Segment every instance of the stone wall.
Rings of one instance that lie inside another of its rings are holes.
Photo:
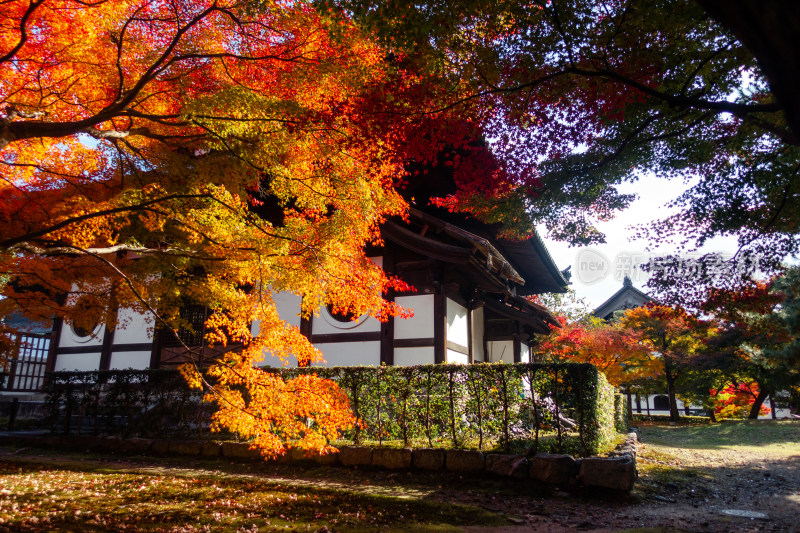
[[[625,491],[631,491],[637,478],[636,463],[637,437],[633,431],[627,435],[625,441],[606,457],[573,458],[569,455],[539,453],[534,456],[507,454],[487,453],[471,450],[450,450],[435,448],[374,448],[362,446],[342,446],[338,452],[322,456],[306,456],[298,449],[274,461],[281,463],[309,463],[328,466],[365,467],[395,470],[414,470],[480,474],[525,479],[549,485],[567,488],[592,487]],[[0,443],[33,446],[42,446],[134,454],[173,455],[210,458],[222,458],[239,461],[261,461],[261,456],[246,443],[206,441],[174,440],[85,436],[41,436],[18,437],[2,436]]]

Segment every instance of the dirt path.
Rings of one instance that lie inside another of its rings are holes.
[[[800,532],[800,427],[789,428],[796,433],[783,434],[780,439],[757,441],[746,445],[706,442],[703,433],[681,441],[689,430],[681,428],[671,433],[669,429],[643,428],[640,433],[639,462],[640,478],[632,494],[573,493],[557,490],[540,490],[521,483],[483,478],[471,479],[437,474],[395,473],[368,470],[276,468],[238,464],[200,462],[196,464],[175,459],[122,459],[61,456],[58,452],[40,455],[31,450],[17,450],[5,458],[56,464],[67,462],[101,465],[103,469],[181,476],[214,475],[255,476],[281,483],[327,487],[359,493],[383,494],[417,500],[432,498],[443,501],[476,505],[508,517],[512,525],[499,528],[469,527],[468,532],[498,531],[512,533],[527,531],[558,532],[592,531],[597,532],[635,531],[643,533],[676,532]],[[736,515],[757,512],[765,514],[765,519]]]
[[[640,435],[639,458],[640,479],[631,495],[572,495],[555,492],[551,498],[514,498],[489,506],[519,518],[522,524],[500,530],[510,532],[533,531],[563,532],[584,531],[603,532],[633,530],[654,533],[664,531],[709,532],[800,532],[800,437],[793,442],[777,443],[756,443],[746,446],[720,446],[698,447],[695,443],[682,447],[660,442],[657,435],[643,427]],[[753,513],[767,515],[761,518],[742,516]],[[471,532],[486,531],[480,528],[469,528]]]

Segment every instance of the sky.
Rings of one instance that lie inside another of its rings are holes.
[[[560,270],[571,265],[571,286],[579,298],[584,298],[592,309],[596,308],[621,288],[625,274],[629,275],[635,287],[647,292],[645,284],[649,276],[635,265],[649,262],[650,258],[676,252],[675,246],[663,246],[656,248],[656,253],[648,250],[649,241],[632,239],[635,234],[634,226],[665,218],[676,211],[666,205],[678,196],[691,185],[681,180],[664,180],[650,174],[633,183],[624,183],[617,187],[620,192],[637,194],[637,198],[626,210],[619,212],[613,220],[599,223],[596,227],[606,235],[606,243],[587,247],[570,247],[565,243],[543,237],[550,253]],[[719,252],[727,256],[733,255],[738,248],[736,237],[719,237],[708,242],[698,253]]]

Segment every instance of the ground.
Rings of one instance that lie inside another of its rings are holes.
[[[498,531],[691,532],[800,531],[800,422],[757,421],[697,426],[648,426],[640,427],[639,480],[632,494],[582,493],[544,489],[505,480],[416,473],[236,464],[221,460],[212,461],[103,456],[8,446],[0,450],[0,531],[153,531],[176,532],[217,531]],[[757,511],[767,515],[766,520],[729,515],[723,511]]]

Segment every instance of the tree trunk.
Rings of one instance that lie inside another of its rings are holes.
[[[670,410],[670,421],[674,422],[678,422],[680,418],[679,412],[677,407],[675,387],[674,385],[675,379],[675,375],[669,370],[669,366],[668,364],[665,373],[667,384],[667,388]]]
[[[770,398],[769,399],[770,401],[771,417],[774,420],[778,419],[777,418],[775,404],[773,400],[773,394],[770,394]]]
[[[769,395],[768,391],[761,389],[758,394],[751,408],[748,418],[752,420],[758,419],[760,409],[762,405],[765,400]]]

